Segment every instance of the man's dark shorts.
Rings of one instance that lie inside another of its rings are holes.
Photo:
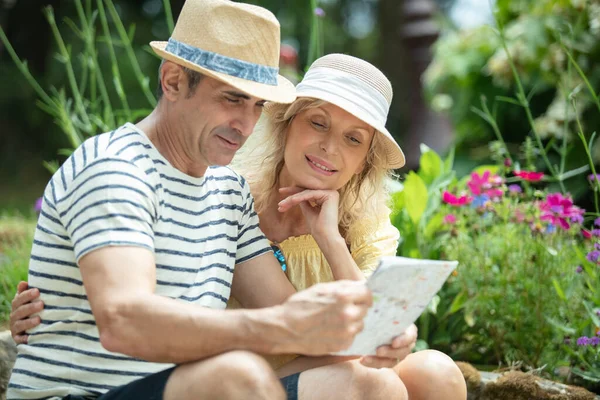
[[[165,387],[168,380],[175,367],[150,375],[144,378],[130,383],[130,384],[113,389],[96,399],[97,400],[162,400]],[[288,400],[298,400],[298,386],[299,374],[295,374],[281,379],[281,383],[286,391]],[[67,396],[63,400],[88,400],[89,398],[78,396]]]

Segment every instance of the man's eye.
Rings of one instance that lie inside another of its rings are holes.
[[[240,102],[240,100],[236,98],[225,97],[228,102],[236,104]]]

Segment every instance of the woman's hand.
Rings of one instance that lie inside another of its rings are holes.
[[[318,242],[320,238],[331,238],[333,234],[339,236],[338,217],[339,193],[334,190],[312,190],[293,187],[279,188],[279,193],[289,196],[280,202],[278,210],[281,212],[285,212],[297,205],[300,207],[312,234]]]
[[[382,346],[377,349],[377,356],[366,356],[361,359],[361,363],[366,366],[374,368],[380,368],[393,367],[409,355],[416,344],[418,329],[413,323],[404,333],[393,339],[391,345],[386,346]]]
[[[28,340],[27,330],[31,329],[39,325],[41,322],[40,316],[31,316],[43,310],[43,303],[39,298],[40,294],[38,288],[28,289],[28,283],[21,281],[17,287],[17,292],[12,302],[12,307],[10,317],[10,327],[13,340],[18,344],[26,344]]]

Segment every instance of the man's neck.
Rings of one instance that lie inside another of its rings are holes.
[[[160,103],[148,116],[135,125],[144,132],[159,152],[173,167],[187,175],[194,177],[203,177],[209,165],[194,161],[189,153],[186,151],[187,147],[184,140],[185,132],[179,128],[175,121],[171,121],[168,117],[168,113],[162,112]]]

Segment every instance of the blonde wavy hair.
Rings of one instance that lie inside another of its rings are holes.
[[[278,195],[279,177],[284,165],[284,154],[288,129],[295,116],[306,110],[319,107],[327,103],[321,100],[306,98],[300,98],[291,104],[269,104],[251,136],[238,152],[231,164],[232,168],[246,178],[251,188],[255,201],[256,212],[260,214]],[[339,209],[339,224],[340,230],[348,242],[347,234],[354,223],[367,215],[378,215],[389,212],[388,204],[389,198],[386,180],[393,177],[393,171],[386,168],[385,149],[381,134],[375,133],[366,160],[365,166],[361,173],[353,175],[350,181],[338,191],[340,196]]]

